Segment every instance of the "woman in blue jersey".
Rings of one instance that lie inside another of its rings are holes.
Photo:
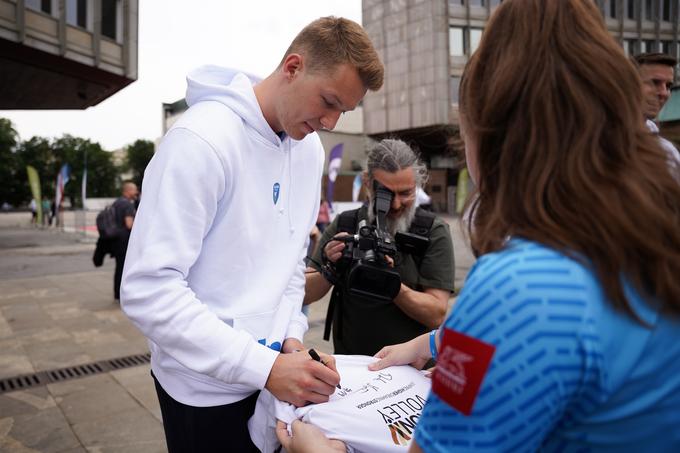
[[[434,355],[438,358],[431,391],[409,451],[680,451],[680,188],[668,171],[665,153],[644,126],[640,78],[616,41],[611,37],[593,0],[504,0],[490,20],[478,48],[469,61],[460,87],[460,109],[468,168],[476,186],[469,231],[478,258],[448,319],[437,332],[379,351],[374,369],[405,363],[421,364]]]
[[[439,355],[432,391],[417,428],[412,451],[603,451],[680,451],[680,188],[668,171],[665,155],[656,138],[644,128],[640,79],[615,40],[611,37],[593,0],[508,0],[502,3],[488,24],[479,47],[469,62],[460,89],[460,107],[468,167],[477,189],[469,229],[473,248],[480,258],[470,273],[457,303],[430,349],[428,335],[379,352],[375,369],[395,363],[408,363]]]

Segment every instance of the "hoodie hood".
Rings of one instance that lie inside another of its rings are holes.
[[[264,117],[252,87],[263,79],[241,71],[211,65],[207,65],[198,68],[189,73],[187,77],[187,84],[186,101],[189,107],[201,101],[214,101],[222,103],[233,111],[268,141],[278,145],[281,141]]]

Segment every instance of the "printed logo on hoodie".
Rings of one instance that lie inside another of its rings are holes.
[[[280,190],[280,185],[278,182],[273,185],[273,201],[276,206],[279,196]]]

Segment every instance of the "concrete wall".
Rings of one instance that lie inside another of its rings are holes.
[[[386,132],[448,123],[449,72],[447,54],[448,26],[447,4],[441,0],[401,0],[395,1],[363,0],[363,24],[373,41],[386,69],[385,84],[378,93],[368,93],[364,101],[364,132],[368,134],[380,134]]]

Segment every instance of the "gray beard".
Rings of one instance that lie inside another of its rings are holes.
[[[397,219],[386,218],[386,227],[391,236],[394,237],[397,232],[408,232],[415,215],[416,208],[417,208],[415,203]],[[369,224],[373,224],[375,220],[374,207],[374,198],[369,198],[368,211],[368,218]]]

